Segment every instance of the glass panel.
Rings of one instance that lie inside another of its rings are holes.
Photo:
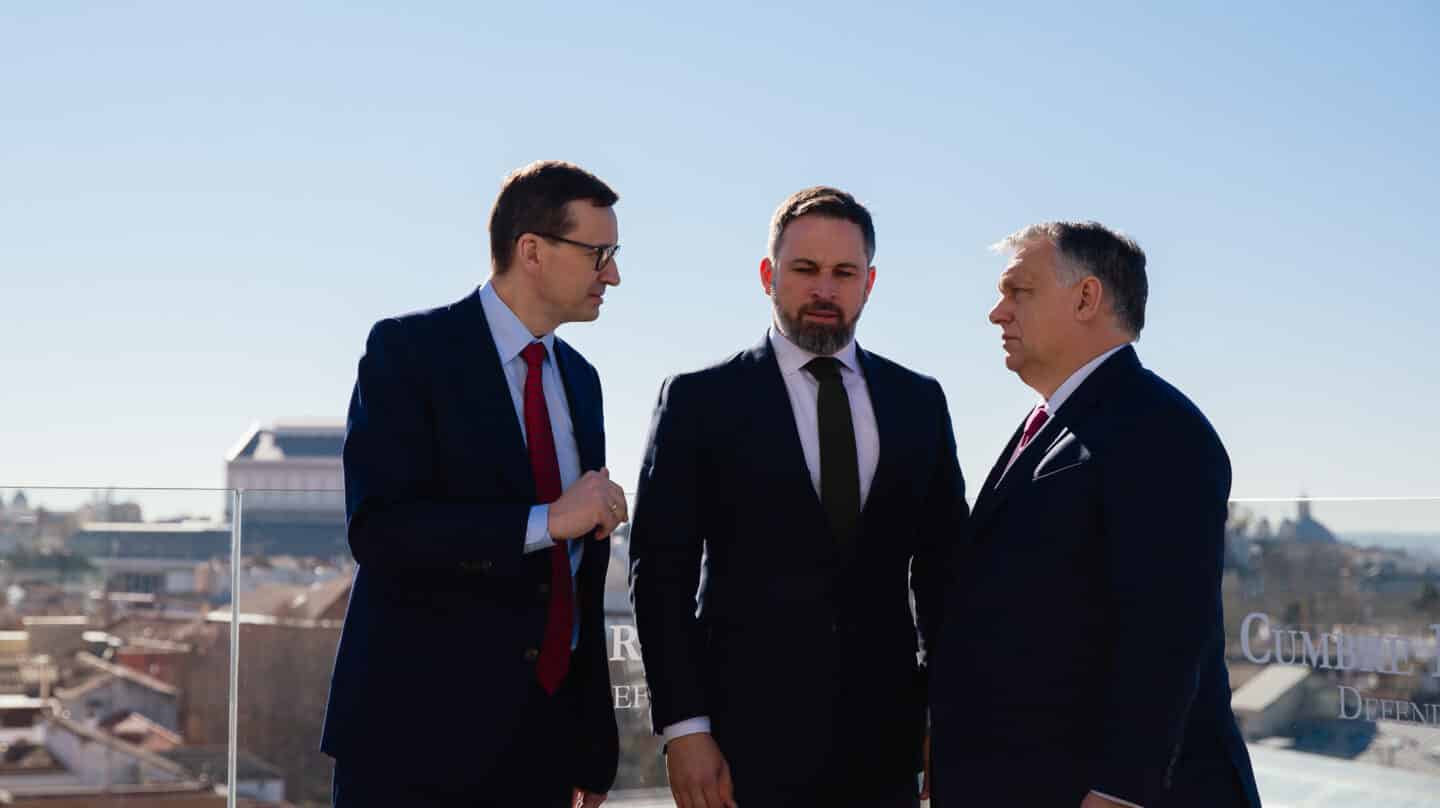
[[[1302,500],[1298,501],[1238,501],[1233,504],[1224,594],[1233,708],[1250,748],[1262,795],[1267,804],[1401,806],[1435,805],[1440,788],[1440,535],[1440,500]]]
[[[1440,785],[1440,532],[1440,501],[1239,501],[1233,505],[1223,589],[1234,705],[1267,806],[1433,805]],[[354,569],[345,540],[340,500],[305,492],[246,492],[242,514],[240,739],[242,751],[279,773],[287,800],[328,805],[332,762],[318,751],[334,659]],[[622,527],[613,543],[605,602],[612,692],[621,739],[619,776],[607,804],[640,808],[671,805],[657,738],[650,733],[649,697],[627,594],[628,530]],[[456,652],[415,647],[415,663],[436,665],[436,691],[466,698],[464,671],[448,666]],[[420,709],[445,709],[431,694],[411,694]],[[452,644],[483,644],[483,638],[450,637]]]
[[[335,491],[242,491],[240,639],[239,736],[242,753],[240,796],[248,796],[245,756],[272,764],[288,801],[328,806],[334,762],[320,750],[334,662],[356,568],[345,537],[343,498]],[[621,527],[613,542],[604,603],[611,683],[620,740],[620,761],[617,781],[606,805],[670,805],[659,741],[650,731],[649,701],[627,591],[626,525]],[[424,647],[425,625],[415,626],[414,664],[433,666],[437,692],[455,689],[458,698],[481,697],[464,689],[465,672],[453,665],[455,649]],[[430,694],[375,694],[374,699],[412,699],[417,710],[445,710],[444,702],[433,702]],[[449,644],[483,644],[483,627],[476,627],[476,636],[451,636]],[[423,738],[397,739],[399,743],[423,743]]]
[[[162,796],[196,806],[225,806],[228,756],[229,621],[213,609],[229,597],[222,569],[228,566],[232,534],[227,511],[229,492],[214,490],[105,490],[0,487],[0,746],[0,788],[19,804],[108,806],[149,804]]]
[[[620,759],[614,793],[607,802],[639,808],[650,805],[671,805],[660,738],[652,733],[649,694],[628,589],[629,552],[628,547],[629,524],[619,526],[613,538],[610,568],[607,578],[606,605],[606,621],[609,638],[611,687],[620,739]]]
[[[346,541],[343,492],[332,487],[340,483],[338,451],[326,468],[305,468],[322,463],[320,457],[305,457],[292,474],[270,474],[271,479],[287,480],[299,490],[245,490],[239,494],[242,506],[241,559],[239,573],[240,645],[238,735],[242,751],[253,758],[241,761],[239,796],[265,800],[285,799],[301,805],[330,805],[333,762],[320,748],[333,667],[356,567]],[[444,648],[426,648],[417,639],[414,664],[435,666],[437,684],[446,670]],[[443,703],[428,706],[425,694],[376,693],[374,700],[413,699],[416,710],[444,711]],[[425,744],[423,737],[395,738],[396,744]],[[256,775],[248,782],[244,774],[253,767]],[[334,475],[327,490],[322,490],[327,475]]]

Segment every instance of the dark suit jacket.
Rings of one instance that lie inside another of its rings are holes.
[[[371,331],[350,405],[344,455],[349,543],[358,566],[335,666],[321,748],[333,757],[361,765],[368,761],[449,782],[482,780],[519,723],[533,718],[535,659],[545,624],[550,563],[546,552],[522,553],[526,526],[536,495],[523,435],[478,294],[471,294],[454,305],[378,322]],[[587,539],[577,579],[582,626],[568,677],[576,694],[571,749],[553,759],[570,771],[571,784],[604,793],[612,785],[619,757],[605,649],[603,596],[610,542]],[[582,471],[605,465],[601,388],[597,371],[572,348],[556,338],[554,352],[572,415]]]
[[[779,367],[768,341],[707,369],[674,377],[663,383],[642,465],[631,534],[631,592],[650,690],[655,732],[679,720],[707,714],[732,770],[742,805],[747,784],[805,783],[856,760],[847,775],[892,779],[916,771],[925,723],[924,673],[917,663],[917,628],[909,600],[913,588],[922,639],[936,635],[945,557],[967,514],[948,409],[939,383],[862,349],[857,351],[877,420],[881,452],[853,554],[840,553],[810,476]]]
[[[1045,804],[1033,795],[1063,792],[1076,800],[1092,789],[1150,808],[1183,805],[1218,807],[1259,805],[1249,760],[1229,705],[1220,591],[1231,470],[1226,451],[1206,418],[1180,392],[1143,367],[1128,346],[1105,361],[1085,380],[995,488],[1020,434],[1017,429],[980,493],[946,607],[942,649],[931,689],[937,804],[943,808],[993,796],[1017,805]]]

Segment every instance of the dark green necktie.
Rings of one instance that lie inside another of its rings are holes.
[[[807,363],[804,368],[819,382],[818,403],[818,432],[820,452],[821,501],[841,548],[847,550],[852,548],[858,532],[860,517],[860,488],[856,445],[849,401],[841,377],[841,362],[831,357],[818,357]]]

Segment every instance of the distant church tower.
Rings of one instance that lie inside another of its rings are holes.
[[[1326,527],[1315,519],[1312,514],[1312,504],[1303,490],[1297,503],[1297,517],[1295,521],[1285,520],[1277,533],[1277,539],[1290,540],[1306,543],[1332,544],[1338,541],[1337,537]]]

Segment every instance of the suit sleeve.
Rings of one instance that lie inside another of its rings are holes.
[[[502,502],[436,497],[434,490],[436,436],[430,411],[429,380],[422,371],[401,320],[385,320],[371,330],[350,402],[343,456],[346,487],[347,532],[350,549],[359,564],[380,574],[443,571],[481,572],[491,576],[512,576],[520,573],[523,543],[532,502]]]
[[[1174,424],[1186,420],[1167,413],[1168,426],[1152,413],[1135,426],[1115,456],[1106,462],[1102,472],[1102,551],[1114,623],[1110,639],[1114,649],[1102,710],[1096,776],[1087,787],[1132,803],[1151,807],[1161,802],[1198,686],[1201,664],[1221,640],[1220,585],[1231,466],[1218,439],[1204,422]]]
[[[652,703],[652,721],[655,733],[678,721],[708,714],[700,661],[703,645],[696,613],[703,540],[698,514],[700,448],[694,392],[677,376],[662,385],[642,462],[630,537],[630,591]]]
[[[957,457],[956,441],[945,395],[938,382],[934,382],[937,439],[935,460],[922,510],[923,524],[918,537],[919,545],[911,564],[911,586],[915,601],[918,630],[926,661],[933,660],[938,644],[943,613],[943,594],[949,577],[952,556],[962,538],[968,513],[964,492],[964,483]]]

